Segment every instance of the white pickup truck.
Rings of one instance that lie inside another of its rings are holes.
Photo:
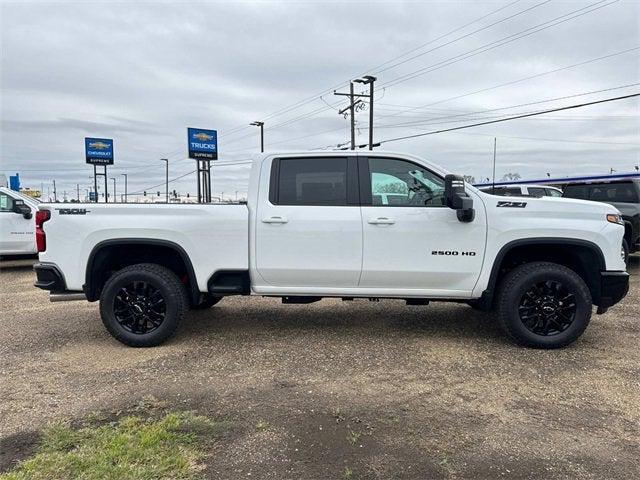
[[[155,346],[172,336],[187,309],[210,307],[226,295],[281,296],[283,303],[311,303],[324,297],[404,299],[408,305],[423,305],[433,301],[465,302],[477,309],[495,309],[506,333],[517,342],[530,347],[555,348],[570,344],[585,331],[595,304],[600,314],[626,296],[629,279],[621,250],[624,227],[618,210],[606,204],[559,198],[533,198],[494,196],[480,191],[433,164],[411,155],[383,152],[338,152],[264,154],[253,161],[247,204],[227,205],[196,204],[164,205],[134,204],[41,204],[37,213],[36,232],[40,261],[35,267],[38,287],[51,291],[52,299],[100,300],[100,312],[104,325],[115,338],[130,346]]]

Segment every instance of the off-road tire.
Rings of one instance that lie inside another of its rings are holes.
[[[111,335],[119,341],[131,347],[147,347],[156,346],[164,342],[174,334],[185,313],[188,309],[189,302],[186,290],[177,275],[170,270],[157,264],[144,263],[129,266],[118,271],[108,279],[102,290],[100,300],[100,313],[104,325]],[[115,298],[123,287],[132,282],[146,282],[159,291],[164,301],[166,310],[164,319],[156,329],[148,333],[133,333],[124,328],[118,321],[114,312],[114,304]]]
[[[515,268],[506,275],[500,284],[497,302],[498,320],[507,336],[519,344],[529,347],[536,348],[551,349],[564,347],[572,343],[583,334],[589,323],[592,311],[592,299],[589,289],[581,277],[574,271],[564,266],[548,262],[532,262]],[[567,328],[559,333],[549,336],[537,334],[528,329],[520,317],[519,308],[524,295],[535,285],[547,281],[559,282],[572,294],[575,301],[575,313],[573,320]]]
[[[222,300],[223,296],[215,296],[208,294],[204,294],[201,300],[197,303],[191,305],[191,309],[196,310],[204,310],[209,308],[215,305]]]

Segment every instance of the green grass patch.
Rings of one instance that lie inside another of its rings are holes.
[[[199,477],[203,467],[200,462],[203,457],[202,445],[226,428],[225,424],[189,413],[170,413],[161,418],[142,419],[136,416],[130,416],[102,426],[91,426],[75,429],[66,424],[53,425],[43,431],[41,442],[36,453],[33,457],[22,462],[11,471],[0,476],[0,480],[45,479],[159,479],[163,478],[180,479],[190,479]]]

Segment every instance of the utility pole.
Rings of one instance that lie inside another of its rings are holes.
[[[160,160],[165,162],[165,197],[166,203],[169,203],[168,182],[169,184],[168,175],[168,159],[161,159]]]
[[[123,175],[125,180],[124,187],[124,203],[127,203],[127,188],[128,178],[128,174],[124,173],[123,172],[122,177]]]
[[[366,75],[361,79],[354,80],[354,82],[369,85],[369,139],[368,146],[369,150],[373,150],[373,125],[374,103],[374,82],[378,79],[375,77],[370,75]]]
[[[76,186],[77,188],[77,201],[80,202],[80,189],[79,184],[78,182]]]
[[[354,101],[355,96],[365,96],[363,95],[358,95],[354,94],[354,87],[353,82],[350,81],[350,93],[342,93],[334,91],[334,95],[341,96],[345,96],[349,97],[349,105],[343,109],[338,112],[341,115],[345,115],[346,112],[349,111],[350,121],[350,149],[355,151],[355,116],[356,106],[363,101],[359,99]]]
[[[260,128],[260,143],[261,153],[264,152],[264,122],[259,121],[255,121],[250,124],[252,126],[256,126]]]
[[[54,202],[57,202],[57,197],[56,182],[54,178],[53,181],[53,186]]]
[[[113,202],[115,203],[117,202],[116,187],[116,178],[114,177],[109,178],[113,180]]]

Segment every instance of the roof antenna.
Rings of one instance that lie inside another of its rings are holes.
[[[492,194],[495,194],[495,182],[496,162],[496,148],[497,140],[495,136],[494,139],[493,159],[493,171],[492,190]]]

